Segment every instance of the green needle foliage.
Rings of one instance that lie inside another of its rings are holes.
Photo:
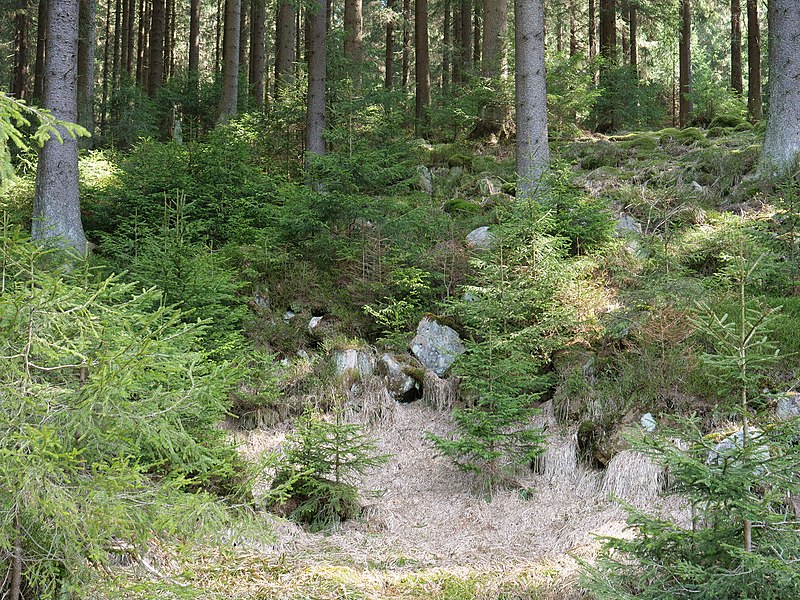
[[[629,523],[636,533],[632,539],[605,538],[603,551],[596,566],[587,568],[586,585],[600,598],[747,598],[776,599],[800,597],[800,529],[787,499],[800,492],[800,479],[795,472],[800,456],[800,420],[777,422],[766,417],[754,421],[751,405],[761,369],[776,361],[777,353],[769,338],[775,311],[748,309],[744,288],[758,266],[758,261],[749,262],[740,255],[729,270],[739,298],[738,321],[714,313],[702,304],[703,313],[696,321],[700,333],[709,341],[709,349],[702,357],[720,383],[736,400],[722,409],[739,416],[741,429],[720,443],[720,438],[703,434],[698,420],[675,420],[683,426],[641,439],[636,446],[669,470],[674,492],[690,504],[694,519],[690,528],[669,518],[660,518],[629,508]]]
[[[294,431],[288,438],[282,454],[276,458],[277,473],[268,500],[276,510],[299,522],[308,524],[313,532],[358,515],[360,494],[358,486],[363,475],[369,470],[384,464],[389,460],[389,456],[377,453],[376,441],[362,430],[359,425],[344,422],[341,411],[337,410],[331,422],[309,408],[296,422]]]
[[[455,372],[461,378],[463,395],[472,401],[452,411],[457,430],[453,439],[430,435],[437,448],[463,469],[480,474],[489,486],[502,482],[514,467],[528,463],[543,450],[543,433],[530,423],[535,411],[532,404],[551,383],[544,371],[553,351],[563,345],[565,333],[574,321],[571,311],[558,297],[571,275],[564,240],[544,234],[545,218],[535,222],[514,221],[494,231],[495,245],[493,250],[473,258],[474,280],[466,289],[466,298],[456,303],[453,312],[459,316],[473,338],[466,343],[467,350],[456,363]]]
[[[104,563],[119,539],[138,547],[147,540],[164,504],[178,504],[183,490],[203,489],[233,494],[239,491],[240,465],[234,450],[215,426],[225,415],[228,392],[236,375],[228,365],[211,362],[199,348],[202,325],[181,323],[180,312],[161,306],[157,291],[138,292],[114,277],[100,279],[85,265],[62,266],[64,256],[29,243],[17,230],[5,226],[0,251],[0,463],[0,556],[12,566],[10,573],[21,580],[24,597],[53,598],[76,594],[92,572],[88,565]]]

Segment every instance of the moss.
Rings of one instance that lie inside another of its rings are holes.
[[[473,159],[471,155],[467,154],[458,153],[453,155],[449,157],[447,163],[450,168],[457,167],[461,167],[466,170],[471,170],[472,168]]]
[[[742,122],[735,126],[734,131],[739,132],[749,131],[753,129],[755,127],[750,123],[746,121]]]
[[[587,145],[583,149],[583,155],[580,161],[581,168],[585,170],[593,170],[602,167],[618,167],[627,157],[626,151],[617,144],[605,140],[601,140]]]
[[[741,118],[737,116],[728,114],[724,114],[716,117],[710,122],[710,127],[733,128],[743,124],[743,122]]]
[[[657,140],[653,137],[645,135],[634,136],[629,139],[626,139],[619,142],[619,147],[624,149],[631,150],[653,151],[657,149],[658,144]]]
[[[453,198],[445,202],[443,208],[444,212],[451,214],[475,214],[480,212],[481,210],[480,206],[462,198]]]

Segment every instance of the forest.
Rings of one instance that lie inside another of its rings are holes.
[[[794,0],[18,0],[0,0],[0,387],[0,597],[10,599],[345,599],[460,600],[787,599],[800,597],[800,4]]]

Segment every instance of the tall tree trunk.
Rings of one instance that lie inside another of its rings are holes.
[[[761,156],[761,170],[772,177],[785,176],[798,166],[800,155],[800,7],[795,0],[770,0],[768,7],[769,35],[769,103],[766,133]]]
[[[136,8],[136,0],[128,0],[128,5],[129,19],[127,37],[128,48],[127,53],[127,62],[123,63],[123,67],[129,75],[133,76],[133,71],[135,43]]]
[[[395,26],[394,11],[396,0],[387,0],[387,9],[392,12],[386,26],[385,61],[385,69],[384,86],[386,90],[392,90],[394,81],[394,30]],[[449,0],[444,1],[449,2]]]
[[[576,0],[570,0],[570,8],[569,23],[570,31],[570,48],[569,53],[570,57],[575,57],[578,53],[577,28],[577,11]]]
[[[417,137],[427,137],[429,124],[428,108],[430,104],[430,68],[428,34],[428,0],[415,0],[415,81],[416,85],[415,98],[415,132]]]
[[[74,249],[80,256],[86,253],[86,240],[81,222],[78,180],[78,142],[62,131],[63,143],[53,137],[46,142],[40,152],[38,160],[32,222],[32,240],[51,241],[57,245]],[[45,71],[44,106],[59,120],[73,122],[77,121],[77,56],[79,17],[79,0],[60,0],[51,4],[47,21],[47,48],[45,52]]]
[[[279,3],[276,18],[276,50],[275,83],[274,95],[276,99],[280,97],[282,87],[290,81],[293,75],[292,64],[295,52],[296,22],[295,8],[291,0],[283,0]]]
[[[363,25],[362,0],[345,0],[344,5],[344,25],[345,29],[344,52],[344,56],[348,63],[349,76],[356,86],[358,86],[363,58]]]
[[[218,109],[218,122],[224,122],[237,114],[239,66],[239,44],[240,38],[239,33],[241,0],[226,0],[225,7],[223,66],[223,75],[222,92]]]
[[[588,15],[588,35],[589,57],[591,60],[597,55],[596,42],[597,24],[595,0],[589,0]]]
[[[326,98],[326,49],[327,5],[326,0],[314,0],[314,4],[310,6],[307,18],[309,25],[309,50],[307,112],[305,144],[307,156],[306,161],[307,167],[312,155],[325,155],[325,146],[324,133],[326,122],[325,108]]]
[[[149,39],[149,51],[147,92],[151,99],[155,97],[163,82],[163,51],[165,24],[165,0],[153,0],[152,5],[150,34]]]
[[[119,90],[121,63],[121,0],[115,0],[115,19],[114,26],[112,76],[112,89]]]
[[[686,127],[689,123],[691,117],[692,107],[691,95],[692,91],[691,46],[691,0],[681,0],[681,28],[679,54],[679,123],[680,127]]]
[[[748,112],[751,120],[758,121],[763,118],[761,84],[760,27],[758,17],[758,0],[747,0],[748,28],[747,32],[748,50]]]
[[[471,16],[472,0],[461,0],[461,9],[460,13],[461,25],[461,32],[460,49],[462,60],[462,64],[465,74],[471,68],[472,60],[471,62],[472,54],[471,50],[472,42],[472,27]]]
[[[616,21],[616,11],[615,0],[600,0],[600,54],[604,59],[607,67],[617,64],[617,44]]]
[[[171,75],[170,66],[171,43],[172,39],[171,27],[172,23],[172,12],[174,8],[174,0],[164,0],[164,26],[162,46],[163,53],[162,58],[162,82],[168,80]]]
[[[129,30],[129,26],[132,16],[129,11],[130,3],[126,0],[122,0],[121,11],[122,11],[121,20],[121,66],[124,70],[128,64],[129,58],[128,54],[129,50],[128,40]]]
[[[408,91],[408,86],[410,66],[410,0],[403,0],[403,21],[404,25],[403,32],[402,69],[401,85],[404,92]]]
[[[481,3],[474,4],[473,25],[472,63],[477,71],[479,67],[481,58],[482,31],[481,24],[482,20],[481,7]]]
[[[34,71],[34,98],[40,101],[44,99],[44,66],[46,42],[46,38],[49,0],[39,0],[38,10],[37,25],[36,57]]]
[[[251,21],[251,35],[250,68],[249,78],[251,93],[256,107],[260,110],[264,108],[265,83],[266,49],[265,45],[266,37],[266,0],[252,0]]]
[[[620,8],[622,24],[621,29],[622,64],[626,64],[629,62],[630,54],[630,48],[628,35],[629,29],[629,6],[627,0],[620,0]]]
[[[451,0],[444,0],[443,30],[442,63],[442,89],[445,94],[449,93],[450,89],[450,79],[451,75],[450,71],[451,65],[452,46],[451,39]]]
[[[198,90],[199,80],[200,33],[200,0],[190,0],[190,23],[189,42],[188,65],[190,88],[194,91]]]
[[[730,48],[731,56],[731,88],[739,94],[743,93],[742,49],[741,16],[741,5],[740,0],[730,0],[731,20],[731,44]]]
[[[248,21],[249,11],[249,7],[248,0],[240,0],[241,4],[240,9],[239,44],[239,69],[241,73],[247,68],[249,62],[248,57],[248,51],[249,25]],[[244,79],[247,80],[247,73],[242,73],[244,75]]]
[[[105,29],[103,56],[103,67],[102,94],[100,124],[100,130],[101,134],[105,134],[106,130],[106,121],[108,105],[108,87],[110,76],[109,70],[110,48],[110,36],[111,0],[107,0],[106,6]]]
[[[14,19],[15,28],[14,49],[14,60],[11,91],[14,96],[19,99],[24,99],[27,95],[28,65],[28,27],[27,0],[17,12]]]
[[[462,84],[464,79],[464,59],[462,50],[462,30],[461,7],[462,0],[453,0],[453,63],[452,68],[453,72],[452,76],[453,84],[457,86]]]
[[[549,155],[546,99],[544,7],[544,0],[515,0],[515,38],[516,56],[515,61],[516,83],[516,145],[517,199],[523,201],[535,199],[541,182],[541,178],[548,168]]]
[[[638,16],[636,0],[631,0],[629,8],[629,19],[630,41],[630,64],[635,76],[638,76]]]
[[[78,111],[78,123],[94,135],[95,122],[94,99],[96,34],[96,0],[79,0],[79,34],[77,55],[78,67],[77,93]],[[92,148],[92,137],[79,139],[79,144],[82,148]]]
[[[304,27],[305,21],[304,14],[306,11],[301,5],[295,12],[295,35],[294,39],[295,43],[295,63],[297,72],[299,73],[301,62],[303,60],[302,51],[304,44],[303,35],[304,37]]]
[[[147,49],[146,51],[146,44],[148,27],[147,12],[147,4],[145,0],[139,0],[139,22],[138,35],[137,54],[136,77],[136,81],[143,86],[146,76],[146,69],[145,65]]]
[[[484,33],[483,54],[481,64],[481,76],[490,80],[489,85],[493,86],[507,78],[508,7],[507,0],[484,0]],[[480,117],[469,137],[475,139],[500,135],[506,132],[510,108],[502,99],[503,94],[493,94],[488,103],[480,107]]]

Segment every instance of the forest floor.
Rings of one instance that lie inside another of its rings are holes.
[[[438,456],[425,433],[447,435],[452,427],[450,416],[420,402],[393,405],[388,418],[370,427],[381,452],[392,456],[387,464],[369,473],[362,485],[366,493],[361,517],[322,533],[311,533],[296,524],[262,512],[273,534],[258,538],[243,534],[234,546],[195,545],[189,551],[153,546],[146,561],[119,567],[116,592],[127,598],[151,598],[156,583],[161,598],[354,598],[365,599],[578,598],[580,561],[593,559],[600,546],[597,536],[626,534],[626,515],[614,498],[621,498],[636,507],[652,509],[659,503],[674,516],[687,517],[681,502],[659,498],[663,483],[659,469],[633,452],[620,452],[603,470],[579,460],[576,424],[557,423],[547,402],[540,418],[548,430],[548,451],[538,468],[517,475],[518,487],[495,490],[490,496],[475,484],[475,476],[456,469],[449,459]],[[572,166],[575,182],[587,196],[606,198],[615,218],[630,214],[639,225],[635,246],[628,245],[625,260],[604,259],[597,270],[602,285],[612,290],[619,314],[642,304],[654,315],[658,294],[694,294],[721,252],[725,233],[739,226],[730,219],[757,222],[776,214],[767,197],[744,177],[756,164],[759,148],[750,132],[729,132],[716,138],[698,129],[646,132],[614,137],[591,136],[564,146],[559,154]],[[285,422],[270,428],[232,432],[245,458],[256,460],[279,447],[290,427]],[[782,298],[788,325],[779,343],[790,354],[800,342],[792,333],[800,322],[800,305]],[[657,355],[659,363],[645,364],[651,348],[639,339],[642,349],[634,376],[646,382],[649,368],[670,368],[666,354]],[[671,388],[660,399],[679,410],[682,397]],[[787,382],[798,374],[788,365],[783,374]],[[632,421],[654,406],[640,405]],[[614,393],[628,393],[620,385]]]

